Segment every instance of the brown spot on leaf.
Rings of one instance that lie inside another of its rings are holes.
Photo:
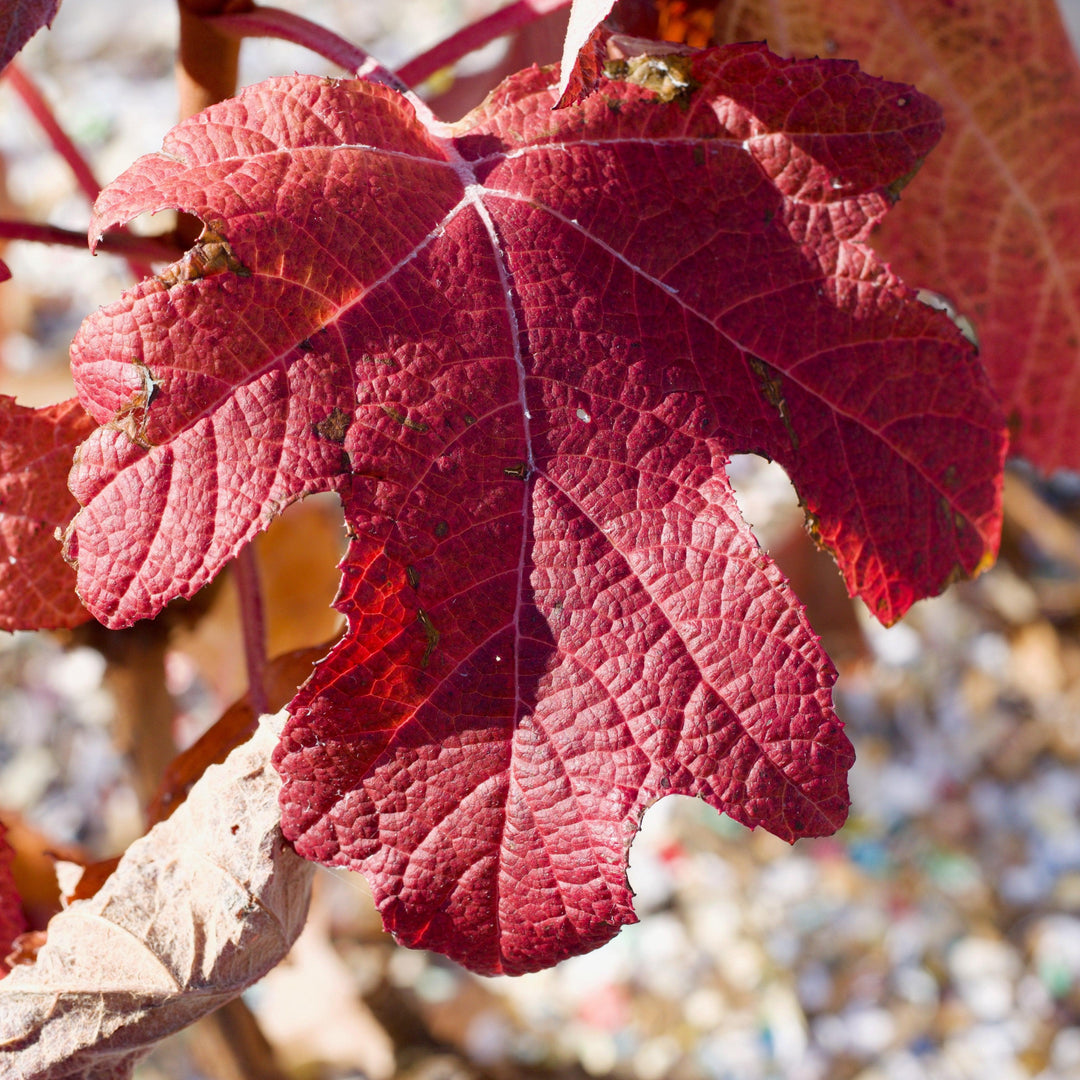
[[[153,444],[146,437],[149,407],[165,384],[163,380],[156,379],[148,367],[136,358],[133,362],[139,376],[140,384],[133,393],[131,398],[116,414],[107,427],[124,433],[134,444],[148,450]]]
[[[793,449],[798,450],[799,440],[792,424],[789,410],[783,392],[781,379],[766,362],[757,357],[750,355],[748,361],[759,381],[759,386],[767,401],[777,410],[791,441]]]
[[[399,410],[391,406],[385,404],[380,406],[385,413],[398,423],[411,430],[421,433],[427,432],[429,428],[425,422],[411,420],[403,413]]]
[[[349,415],[339,408],[335,407],[327,417],[312,426],[319,436],[339,444],[344,442],[350,425],[351,419]]]
[[[227,272],[231,272],[243,276],[250,276],[250,272],[243,265],[233,252],[226,238],[207,224],[194,244],[180,260],[165,267],[156,277],[166,288]]]
[[[417,617],[425,633],[426,639],[426,647],[420,663],[421,668],[427,669],[432,654],[439,641],[440,633],[433,624],[428,614],[422,608],[417,610]]]

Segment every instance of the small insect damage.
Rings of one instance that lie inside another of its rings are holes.
[[[250,276],[250,272],[235,255],[227,239],[211,225],[204,225],[202,232],[193,245],[180,260],[165,267],[154,278],[168,289],[177,285],[228,272],[243,276]]]
[[[136,359],[132,361],[138,375],[139,383],[128,402],[122,406],[107,426],[126,435],[132,443],[144,449],[150,449],[152,444],[147,437],[148,413],[149,407],[165,386],[164,380],[156,378],[147,365]]]
[[[973,323],[967,316],[959,312],[952,302],[945,295],[923,288],[917,289],[916,298],[923,304],[935,310],[943,312],[957,328],[965,339],[977,350],[979,349],[979,340]]]

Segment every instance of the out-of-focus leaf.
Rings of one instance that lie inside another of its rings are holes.
[[[159,1040],[242,992],[283,957],[305,922],[312,868],[295,854],[279,832],[278,779],[268,760],[278,734],[279,720],[266,718],[253,738],[204,775],[178,812],[130,846],[113,875],[91,900],[78,901],[50,921],[47,940],[34,965],[16,967],[0,984],[0,1076],[31,1080],[117,1080],[129,1076],[135,1063]]]
[[[39,29],[51,24],[60,6],[60,0],[0,0],[0,71],[11,61]]]
[[[10,396],[0,395],[0,630],[69,628],[85,622],[91,617],[76,595],[74,570],[65,563],[56,534],[79,508],[66,485],[76,447],[96,428],[94,422],[75,399],[45,408],[22,407]]]
[[[903,190],[901,206],[883,222],[873,243],[907,281],[945,295],[955,310],[974,325],[982,358],[1014,428],[1012,449],[1045,470],[1080,467],[1080,273],[1080,70],[1054,0],[981,0],[969,3],[929,0],[748,0],[738,3],[703,0],[619,0],[605,23],[627,32],[700,42],[707,31],[713,43],[766,39],[773,50],[784,55],[850,57],[872,74],[911,83],[940,103],[945,113],[945,136],[919,173],[918,182]]]

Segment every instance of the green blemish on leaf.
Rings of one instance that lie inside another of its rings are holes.
[[[424,630],[427,642],[420,666],[425,669],[427,668],[432,654],[439,641],[440,634],[423,608],[417,610],[417,618]]]
[[[767,401],[776,409],[791,441],[793,449],[798,450],[799,441],[791,420],[790,412],[784,396],[781,379],[767,363],[759,358],[749,355],[748,361],[759,381],[760,388]]]
[[[379,407],[395,421],[408,429],[422,433],[426,433],[429,429],[428,425],[421,421],[412,421],[403,413],[399,410],[391,406],[383,404]]]
[[[885,191],[887,197],[892,204],[899,200],[901,191],[908,185],[915,176],[921,167],[924,159],[918,159],[914,167],[909,171],[886,186]]]

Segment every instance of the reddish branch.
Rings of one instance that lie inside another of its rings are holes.
[[[398,71],[399,79],[411,86],[416,86],[436,73],[500,37],[522,28],[550,13],[569,6],[571,0],[516,0],[518,1],[464,28],[404,65]]]
[[[16,62],[12,62],[3,73],[12,87],[48,138],[53,147],[64,159],[71,169],[80,187],[92,205],[101,189],[86,159],[57,121],[51,108],[37,87]]]
[[[271,37],[291,42],[308,49],[357,76],[405,90],[405,86],[397,76],[362,49],[317,23],[290,12],[268,6],[258,6],[245,12],[222,14],[209,20],[215,29],[237,37]]]
[[[92,205],[96,199],[101,187],[86,158],[59,124],[50,106],[36,85],[17,63],[13,62],[4,70],[4,75],[45,134],[54,148],[71,168],[78,185]],[[68,244],[67,230],[59,230],[49,226],[26,225],[26,232],[19,233],[19,222],[0,222],[0,237],[8,239],[26,239],[52,243]],[[132,273],[138,279],[151,274],[150,260],[163,258],[160,254],[145,254],[136,243],[124,249],[119,244],[111,249],[126,257]],[[77,246],[86,247],[86,234],[78,234]],[[171,259],[175,257],[171,249],[166,258]],[[0,276],[0,281],[10,277],[8,273]]]
[[[252,710],[257,717],[268,711],[268,695],[265,687],[266,657],[266,638],[263,597],[254,546],[251,542],[239,552],[231,566],[238,592],[249,686],[248,699]]]
[[[136,260],[150,262],[173,262],[183,254],[183,250],[165,237],[143,237],[119,230],[110,230],[98,244],[96,250]],[[66,229],[56,226],[0,218],[0,240],[22,240],[87,249],[87,236],[85,232]]]

